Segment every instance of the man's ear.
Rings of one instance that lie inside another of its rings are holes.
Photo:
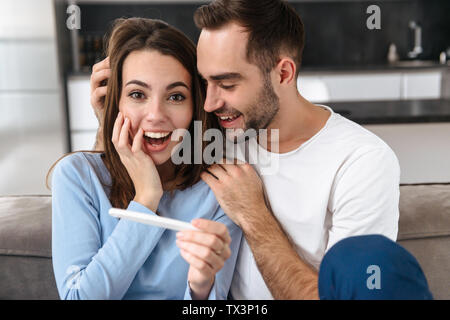
[[[288,57],[282,57],[278,63],[276,67],[279,83],[280,84],[291,84],[293,81],[296,82],[295,76],[296,72],[296,65],[294,61],[290,58]]]

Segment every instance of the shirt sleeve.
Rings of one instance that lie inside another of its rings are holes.
[[[219,205],[217,214],[214,216],[218,217],[215,221],[225,224],[228,229],[231,239],[232,240],[230,245],[231,255],[226,261],[222,269],[216,274],[215,281],[208,297],[208,300],[226,300],[231,286],[231,283],[234,272],[242,237],[242,231],[223,211]],[[191,291],[188,283],[187,283],[184,300],[192,300]]]
[[[158,242],[164,230],[160,228],[154,227],[123,219],[118,222],[112,233],[103,245],[101,236],[102,228],[99,216],[99,210],[92,197],[94,191],[90,176],[89,166],[64,158],[55,168],[52,180],[52,244],[53,266],[58,291],[61,299],[121,299],[125,295],[136,275]],[[132,201],[129,205],[128,209],[154,215],[152,211],[136,202]]]
[[[374,149],[362,153],[343,166],[336,177],[336,181],[330,196],[329,209],[332,212],[328,238],[327,250],[340,240],[351,236],[371,234],[381,234],[396,242],[398,229],[399,209],[399,192],[400,170],[397,158],[392,150],[387,147]]]

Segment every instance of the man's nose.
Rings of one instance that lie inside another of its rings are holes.
[[[222,107],[224,103],[220,96],[216,87],[211,85],[210,85],[208,86],[207,86],[205,103],[204,104],[204,110],[207,112],[213,112],[218,109]]]

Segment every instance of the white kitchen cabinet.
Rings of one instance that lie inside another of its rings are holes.
[[[315,103],[327,102],[331,101],[335,102],[344,101],[371,101],[394,100],[417,99],[437,99],[441,97],[441,92],[442,70],[409,70],[400,72],[389,71],[375,72],[345,72],[328,73],[322,72],[314,73],[310,72],[300,73],[297,82],[297,86],[300,93],[307,99]]]
[[[412,124],[394,124],[364,125],[365,128],[379,136],[382,139],[391,147],[396,154],[399,160],[401,172],[401,183],[446,183],[450,182],[450,123],[416,123]]]
[[[68,78],[67,88],[69,115],[70,131],[71,147],[71,151],[84,150],[92,150],[95,142],[96,134],[98,127],[98,122],[90,102],[90,77],[86,75],[80,75],[78,76],[72,76]]]
[[[67,89],[69,110],[70,130],[73,131],[97,130],[98,126],[98,122],[90,102],[90,80],[89,76],[72,76],[68,78]]]
[[[402,73],[346,73],[332,74],[310,75],[302,75],[300,72],[298,83],[299,92],[307,98],[314,102],[341,101],[357,101],[380,100],[400,100]]]
[[[387,74],[353,74],[331,75],[321,78],[329,89],[331,101],[356,101],[379,100],[396,100],[400,99],[401,73],[389,73]]]
[[[442,73],[439,71],[422,71],[420,72],[417,71],[413,72],[403,73],[403,86],[402,99],[437,99],[441,97],[441,89]]]

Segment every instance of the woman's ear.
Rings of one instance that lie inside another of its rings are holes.
[[[291,58],[287,57],[282,57],[280,61],[278,63],[276,67],[277,72],[280,86],[282,84],[290,84],[294,81],[296,83],[295,75],[296,73],[296,67],[295,63]]]

